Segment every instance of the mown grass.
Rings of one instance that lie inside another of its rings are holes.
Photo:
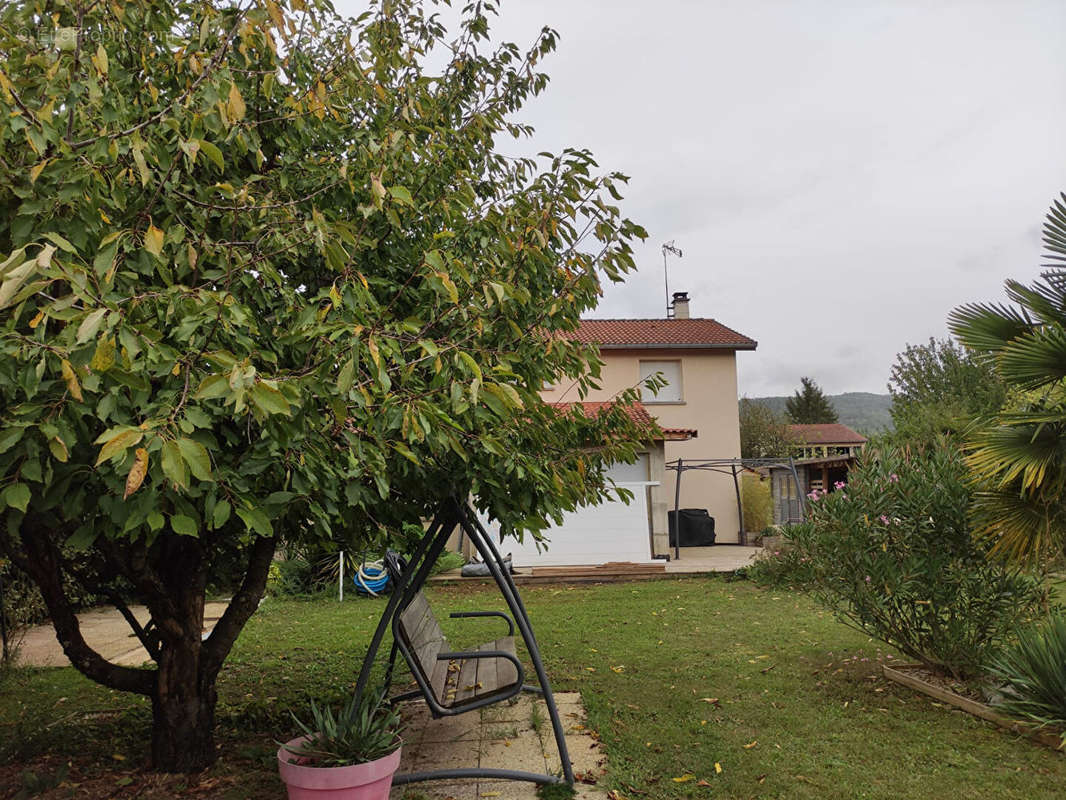
[[[760,589],[747,582],[708,577],[626,584],[531,587],[523,591],[555,689],[582,691],[592,727],[600,734],[609,763],[604,785],[626,798],[778,797],[813,798],[989,797],[1006,798],[1059,797],[1066,774],[1066,759],[880,678],[880,663],[894,654],[833,619],[801,593]],[[275,740],[292,732],[289,711],[304,712],[308,697],[341,698],[351,688],[382,604],[379,600],[268,601],[248,626],[220,680],[219,738],[224,754],[218,767],[187,783],[195,797],[279,797],[273,758]],[[117,796],[181,796],[187,785],[171,780],[160,795],[142,770],[148,710],[144,702],[97,687],[68,669],[15,669],[0,686],[0,753],[9,765],[0,769],[0,786],[27,770],[37,777],[71,763],[66,785],[105,786]],[[485,587],[435,587],[427,592],[456,643],[477,644],[495,633],[492,621],[449,621],[446,611],[503,607],[498,595]],[[41,796],[67,796],[58,788]]]

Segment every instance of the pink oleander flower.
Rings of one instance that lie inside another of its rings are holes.
[[[892,473],[889,477],[889,482],[892,483],[898,483],[899,481],[899,477],[896,473]]]
[[[818,489],[815,489],[806,495],[810,500],[815,501],[817,500],[822,496]]]
[[[887,525],[890,523],[890,519],[886,515],[882,514],[881,516],[880,514],[879,520],[883,525]]]
[[[867,583],[871,583],[871,578],[868,574],[866,577],[865,575],[865,582]]]
[[[844,481],[838,481],[834,483],[834,489],[839,490],[845,488],[846,484]]]

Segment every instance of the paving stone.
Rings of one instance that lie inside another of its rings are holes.
[[[481,736],[481,728],[477,715],[467,714],[458,716],[448,717],[427,721],[423,727],[423,734],[420,741],[424,744],[440,742],[479,740]]]
[[[475,740],[461,740],[450,742],[425,743],[412,755],[409,765],[405,765],[404,772],[421,772],[447,769],[474,768],[478,766],[480,754],[479,749],[479,742]]]
[[[540,742],[535,736],[525,736],[517,738],[494,741],[485,741],[481,743],[480,768],[517,770],[540,773],[545,773],[547,768],[544,752]]]
[[[426,782],[401,786],[393,788],[390,794],[390,800],[404,800],[418,798],[418,800],[428,797],[434,800],[475,800],[478,796],[478,782],[474,780],[467,781],[439,782]]]
[[[504,800],[537,800],[537,785],[529,782],[483,780],[479,782],[477,798],[481,799]]]
[[[532,735],[532,729],[515,722],[500,722],[481,725],[481,737],[483,741],[504,740],[511,740],[519,738],[524,733],[529,732],[530,736],[524,738],[536,739],[536,736]]]

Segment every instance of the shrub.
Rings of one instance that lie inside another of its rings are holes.
[[[745,530],[749,532],[757,532],[762,531],[771,526],[773,521],[770,481],[762,479],[758,476],[745,474],[742,479],[741,488],[741,501]]]
[[[785,543],[777,549],[765,549],[746,569],[745,574],[747,578],[761,585],[773,587],[782,587],[804,589],[812,587],[814,580],[814,563],[808,554],[795,547],[792,541],[793,531],[800,526],[791,526],[783,529],[779,532]]]
[[[969,534],[968,513],[970,495],[960,452],[942,440],[923,447],[873,446],[850,472],[848,484],[826,495],[813,493],[809,505],[810,524],[795,527],[790,533],[799,557],[810,559],[815,594],[845,621],[887,643],[931,669],[960,678],[976,675],[1021,619],[1033,615],[1046,596],[1038,580],[987,559],[986,549]]]
[[[1012,715],[1042,726],[1052,726],[1062,729],[1062,741],[1066,745],[1066,616],[1060,613],[1052,616],[1039,625],[1019,631],[1017,640],[992,661],[988,672],[1002,683],[1004,698],[998,708]]]

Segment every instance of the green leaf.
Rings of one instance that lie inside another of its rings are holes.
[[[458,357],[477,378],[479,380],[483,379],[482,373],[480,368],[474,359],[465,351],[458,351]]]
[[[210,142],[200,139],[199,143],[201,151],[222,171],[224,168],[224,160],[222,152],[217,146]]]
[[[343,394],[347,394],[352,385],[354,378],[354,359],[348,359],[341,368],[338,374],[337,381],[337,388]]]
[[[19,482],[11,484],[4,490],[3,499],[7,505],[25,513],[31,496],[30,488],[24,483]]]
[[[250,393],[253,403],[266,414],[290,414],[290,407],[288,401],[280,391],[261,381],[254,386]]]
[[[167,440],[163,445],[161,450],[162,458],[162,466],[165,474],[177,487],[182,489],[187,488],[189,479],[188,469],[181,454],[180,448],[174,440]]]
[[[220,374],[217,374],[206,377],[201,383],[194,396],[195,399],[209,399],[221,397],[229,393],[230,389],[228,377]]]
[[[253,530],[263,536],[273,536],[273,531],[270,520],[261,510],[252,508],[239,508],[235,511],[243,521],[249,530]]]
[[[196,536],[198,532],[196,521],[190,517],[183,514],[174,514],[170,519],[172,530],[179,535]]]
[[[231,516],[232,506],[227,500],[221,500],[215,506],[212,517],[213,528],[217,530],[225,524]]]
[[[201,480],[213,480],[210,457],[205,447],[197,441],[187,438],[176,439],[176,443],[182,458],[188,466],[195,477]]]
[[[101,308],[89,313],[79,326],[76,336],[77,343],[83,343],[93,338],[98,331],[102,323],[104,318],[108,312],[108,308]]]
[[[21,438],[25,429],[21,427],[10,427],[0,431],[0,453],[5,452],[17,443]]]
[[[401,203],[409,206],[413,205],[413,199],[409,190],[402,186],[391,186],[388,190],[389,194],[396,200]]]
[[[152,511],[147,516],[147,521],[149,526],[152,531],[158,531],[163,527],[165,520],[164,516],[159,511]]]

